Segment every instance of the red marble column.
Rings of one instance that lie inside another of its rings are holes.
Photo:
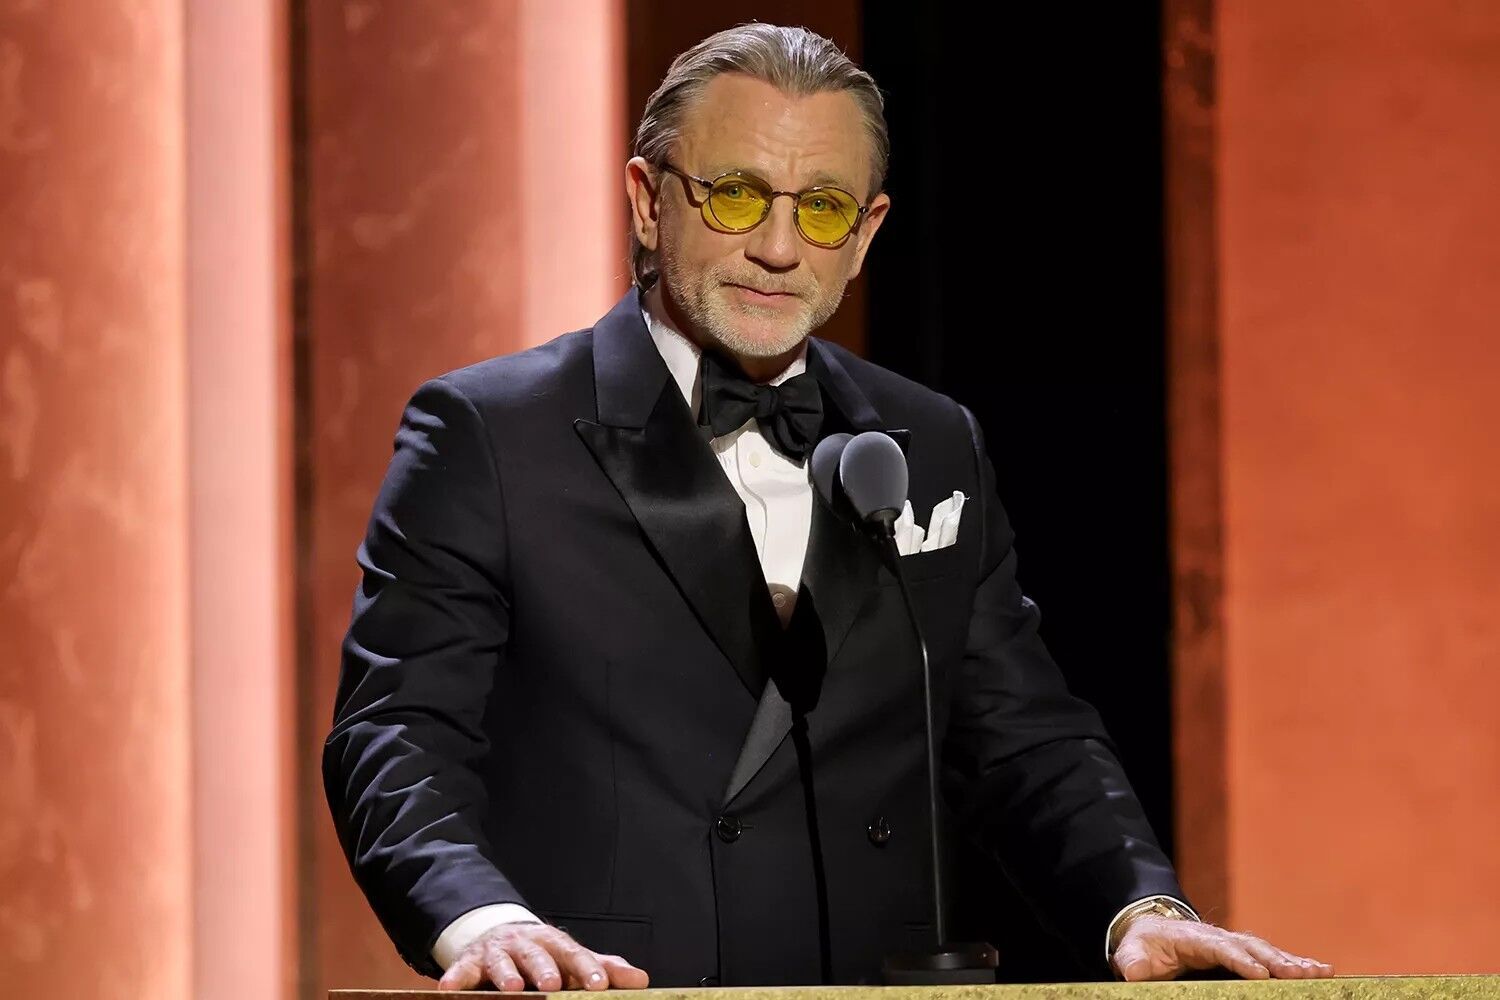
[[[474,4],[447,0],[420,4],[304,3],[306,102],[303,189],[306,293],[301,320],[306,347],[307,602],[308,634],[302,693],[315,721],[305,756],[308,775],[315,775],[334,697],[339,650],[358,576],[354,559],[405,400],[423,380],[489,356],[514,351],[591,322],[608,310],[627,283],[619,0]],[[315,778],[310,777],[314,938],[308,942],[310,989],[426,984],[400,960],[349,876]]]
[[[1180,712],[1180,748],[1222,744],[1221,788],[1184,784],[1179,808],[1189,836],[1203,806],[1222,809],[1203,858],[1222,858],[1229,919],[1289,947],[1332,961],[1342,974],[1494,972],[1500,871],[1493,845],[1500,820],[1500,745],[1492,719],[1500,687],[1500,342],[1494,317],[1500,313],[1500,129],[1500,7],[1450,0],[1425,4],[1218,0],[1214,35],[1217,148],[1212,186],[1168,189],[1193,204],[1179,219],[1209,232],[1212,260],[1171,276],[1212,281],[1216,310],[1174,309],[1175,335],[1197,335],[1181,321],[1209,318],[1217,361],[1217,400],[1196,415],[1219,423],[1198,436],[1219,441],[1197,453],[1218,471],[1192,474],[1218,483],[1217,507],[1184,511],[1198,524],[1218,518],[1222,586],[1203,601],[1219,632],[1196,668],[1219,673],[1199,686],[1219,699],[1206,713]],[[1173,374],[1202,386],[1203,365]]]
[[[0,3],[0,379],[0,803],[0,988],[9,997],[188,998],[192,939],[186,402],[182,4],[165,0],[101,0],[87,4]]]

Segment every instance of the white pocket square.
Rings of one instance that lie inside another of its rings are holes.
[[[895,537],[900,555],[904,556],[933,551],[953,545],[956,541],[962,510],[967,497],[961,491],[954,491],[951,497],[944,499],[934,506],[925,529],[915,523],[913,510],[909,501],[905,503],[901,514],[894,524]]]

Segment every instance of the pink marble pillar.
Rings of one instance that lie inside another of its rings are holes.
[[[242,0],[189,4],[185,36],[187,162],[189,462],[191,540],[194,996],[228,1000],[270,1000],[294,995],[297,966],[293,846],[295,747],[293,698],[292,395],[289,276],[287,34],[283,0]]]
[[[382,4],[352,0],[343,4],[306,3],[305,235],[307,370],[309,589],[310,650],[302,684],[318,728],[305,749],[308,769],[315,772],[334,696],[340,646],[358,577],[354,559],[405,400],[423,380],[489,356],[514,351],[589,323],[604,313],[627,284],[620,0],[569,0],[561,2]],[[405,967],[354,885],[321,800],[313,808],[311,989],[429,984]]]
[[[191,925],[189,629],[184,247],[183,4],[166,0],[99,0],[86,4],[0,3],[0,387],[0,810],[0,988],[7,996],[189,997]]]

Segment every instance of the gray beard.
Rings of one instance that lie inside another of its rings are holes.
[[[756,339],[745,336],[730,320],[733,314],[749,315],[755,312],[754,307],[742,308],[726,302],[714,293],[734,275],[713,271],[689,276],[680,269],[670,254],[663,254],[659,262],[661,278],[672,291],[672,296],[694,329],[732,355],[751,358],[772,358],[791,352],[832,317],[841,303],[847,282],[813,299],[813,308],[788,321],[785,330],[772,339]]]

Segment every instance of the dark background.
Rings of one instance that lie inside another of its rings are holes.
[[[1021,583],[1043,610],[1043,635],[1075,691],[1099,707],[1160,839],[1172,851],[1172,787],[1168,636],[1170,621],[1167,510],[1159,12],[1153,4],[1098,5],[1083,19],[1071,5],[1008,5],[1002,21],[956,17],[951,8],[866,2],[863,12],[863,63],[885,91],[894,154],[887,186],[894,204],[867,261],[868,356],[971,407],[985,430],[1002,500],[1017,532]],[[1064,951],[1040,933],[990,866],[969,864],[984,877],[953,880],[962,892],[955,921],[1001,945],[1007,979],[1059,979],[1071,965]]]
[[[973,409],[986,433],[1004,504],[1017,531],[1021,583],[1043,610],[1042,633],[1073,689],[1100,710],[1156,832],[1171,854],[1173,828],[1168,629],[1171,621],[1166,467],[1162,127],[1160,11],[1149,3],[1095,5],[1086,14],[1058,4],[1011,5],[982,12],[950,3],[909,4],[848,0],[811,5],[793,0],[760,0],[746,8],[722,9],[667,0],[629,0],[626,120],[633,124],[675,55],[708,34],[747,20],[804,25],[831,38],[872,73],[885,93],[893,150],[887,188],[894,202],[859,279],[865,296],[853,295],[823,333],[848,344],[862,341],[869,358],[949,395]],[[1003,981],[1060,980],[1083,974],[1060,944],[1041,929],[992,863],[968,854],[956,865],[954,930],[1000,946]]]

